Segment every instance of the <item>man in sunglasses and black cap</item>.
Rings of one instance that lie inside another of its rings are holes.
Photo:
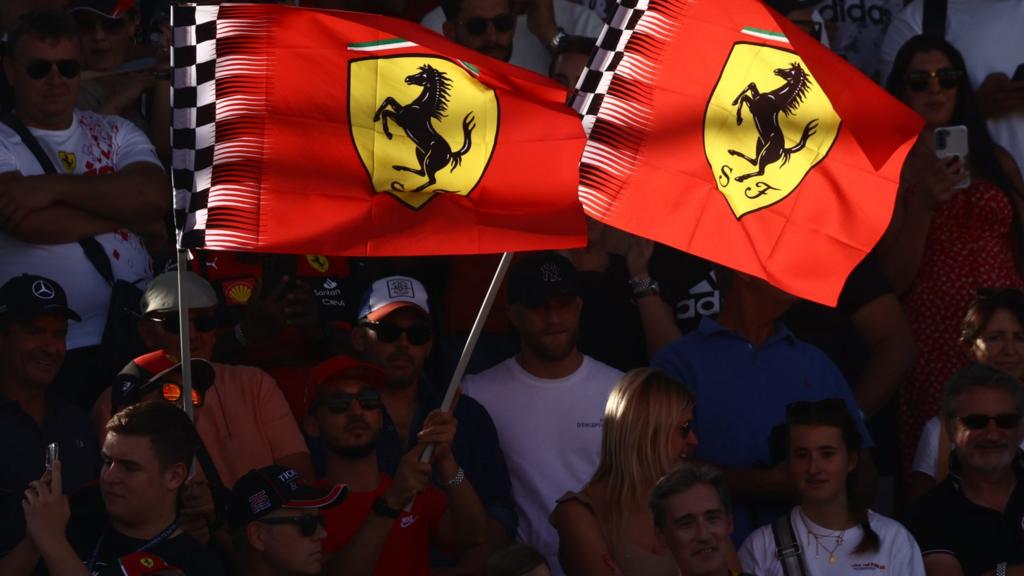
[[[386,384],[386,375],[380,368],[345,356],[337,356],[314,367],[305,427],[308,435],[321,441],[325,450],[326,481],[331,484],[345,483],[353,489],[345,506],[327,513],[327,538],[323,551],[333,555],[328,564],[329,574],[358,574],[426,576],[431,573],[429,546],[432,542],[450,550],[476,545],[482,541],[486,520],[484,510],[469,480],[451,452],[457,423],[450,413],[435,410],[427,416],[416,446],[404,455],[393,477],[381,470],[377,458],[376,449],[383,422],[382,390]],[[427,445],[434,445],[433,461],[422,463],[418,459]],[[432,473],[440,488],[430,483]]]
[[[946,383],[940,417],[944,419],[954,445],[949,476],[916,502],[909,512],[907,524],[920,546],[928,575],[951,574],[1010,576],[1024,574],[1024,462],[1019,446],[1024,439],[1024,387],[1016,378],[988,366],[972,365],[962,369]]]
[[[166,178],[150,141],[140,130],[123,118],[76,110],[81,71],[79,39],[73,17],[59,11],[32,11],[22,16],[10,36],[4,70],[16,93],[16,109],[0,126],[0,282],[24,272],[43,274],[70,288],[70,304],[84,319],[69,329],[67,359],[52,391],[87,409],[118,368],[98,362],[114,280],[144,284],[153,274],[145,238],[165,237],[163,219],[169,207]]]

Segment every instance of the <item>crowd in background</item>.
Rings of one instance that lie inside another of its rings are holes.
[[[170,193],[170,4],[164,0],[4,0],[0,5],[3,65],[0,81],[0,451],[0,574],[508,575],[1018,575],[1024,572],[1024,80],[1024,0],[770,0],[766,2],[873,79],[926,120],[903,167],[891,223],[876,249],[853,270],[834,309],[801,300],[753,277],[590,220],[583,249],[517,254],[477,343],[452,410],[438,409],[500,256],[372,258],[195,251],[188,271],[175,272]],[[289,4],[387,14],[417,22],[470,49],[551,77],[572,91],[616,2],[604,0],[306,0]],[[187,302],[192,397],[182,393],[178,277]],[[945,154],[949,136],[963,135],[964,152]]]

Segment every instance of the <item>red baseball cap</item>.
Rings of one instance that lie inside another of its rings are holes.
[[[124,16],[136,7],[136,0],[75,0],[68,8],[68,13],[73,13],[79,11],[89,11],[111,19],[120,18]]]
[[[306,390],[305,401],[307,412],[316,398],[320,387],[331,378],[338,376],[342,376],[361,381],[372,388],[379,389],[384,388],[387,382],[387,375],[379,366],[358,360],[350,356],[338,355],[325,361],[312,368],[310,380]]]

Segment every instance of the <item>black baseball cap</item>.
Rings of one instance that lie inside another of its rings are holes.
[[[135,358],[122,369],[115,378],[112,400],[112,405],[115,412],[123,406],[136,403],[157,384],[161,383],[168,374],[180,372],[182,363],[169,357],[162,351],[155,351]],[[192,388],[203,394],[214,384],[215,370],[212,364],[202,358],[192,358],[191,363]]]
[[[235,531],[277,509],[319,509],[332,507],[342,502],[348,494],[348,485],[338,484],[325,488],[316,488],[299,482],[299,475],[295,470],[283,466],[273,465],[249,471],[237,481],[231,491],[228,507],[228,524],[230,530]]]
[[[66,10],[70,13],[85,11],[92,12],[108,18],[121,18],[136,7],[136,0],[74,0]]]
[[[531,308],[542,306],[553,297],[565,295],[579,295],[579,287],[576,269],[568,259],[556,252],[547,251],[528,254],[512,264],[509,274],[508,291],[508,304],[518,304]]]
[[[23,274],[9,280],[0,287],[0,317],[28,319],[47,314],[57,314],[74,321],[81,321],[81,316],[68,307],[66,294],[60,284],[53,280],[42,276],[27,274]]]

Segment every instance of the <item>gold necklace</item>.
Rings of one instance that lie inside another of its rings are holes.
[[[818,558],[820,550],[824,549],[828,554],[828,564],[835,564],[838,559],[835,553],[842,547],[845,529],[833,534],[818,534],[810,528],[811,522],[806,518],[801,509],[800,513],[808,533],[815,540],[815,557]],[[835,545],[830,549],[827,545],[822,542],[823,539],[836,539]]]

